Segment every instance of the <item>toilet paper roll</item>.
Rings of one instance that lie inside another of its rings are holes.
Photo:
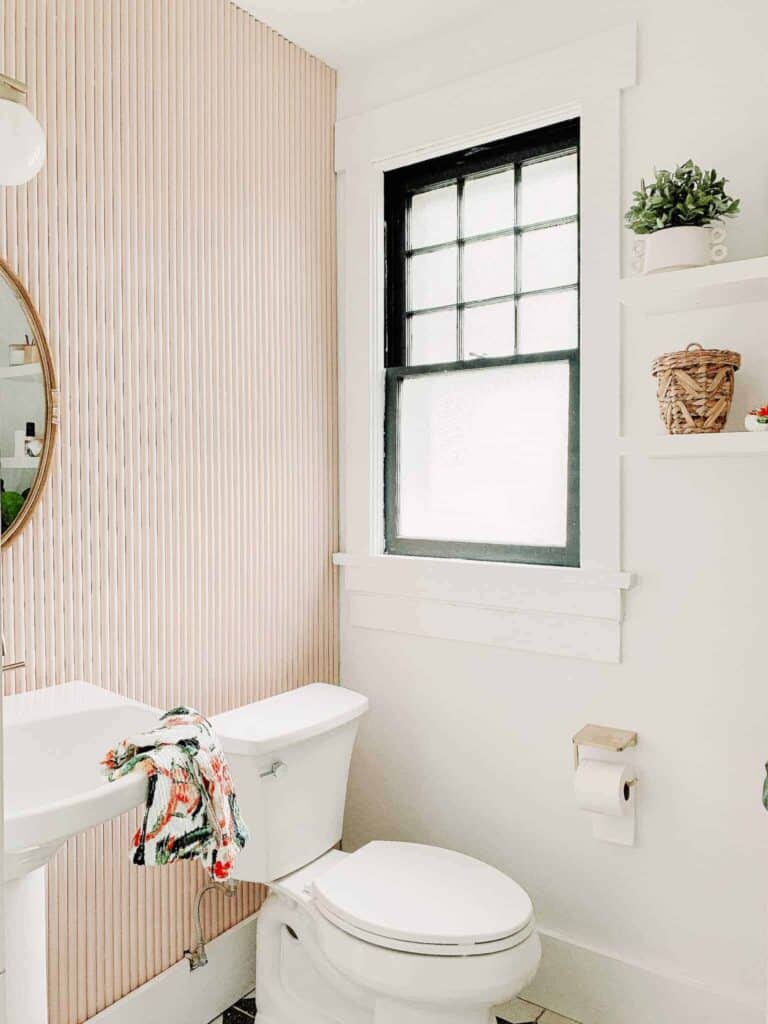
[[[629,766],[622,763],[582,759],[575,773],[574,788],[577,802],[579,807],[590,812],[617,817],[628,813],[631,800],[632,789],[629,784],[633,776]]]

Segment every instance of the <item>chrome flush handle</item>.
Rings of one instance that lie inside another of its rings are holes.
[[[260,778],[266,778],[270,777],[279,778],[283,776],[287,773],[288,767],[285,763],[279,760],[275,760],[272,764],[269,769],[260,772]]]

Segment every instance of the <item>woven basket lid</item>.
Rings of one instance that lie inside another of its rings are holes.
[[[652,372],[654,376],[663,371],[674,369],[690,370],[703,366],[717,367],[726,366],[731,366],[735,372],[741,365],[741,354],[729,350],[713,349],[706,349],[697,343],[692,343],[684,350],[663,354],[655,359],[652,364]]]

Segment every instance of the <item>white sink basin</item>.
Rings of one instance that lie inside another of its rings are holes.
[[[5,933],[6,967],[6,1019],[10,1022],[23,1021],[27,1024],[47,1024],[46,935],[46,865],[57,849],[71,836],[117,816],[145,801],[147,777],[139,771],[109,784],[100,765],[108,749],[129,734],[148,729],[157,722],[159,711],[84,682],[69,683],[3,698]]]
[[[3,698],[4,801],[5,805],[5,881],[18,878],[47,862],[59,846],[71,836],[117,816],[145,802],[146,776],[137,772],[109,784],[99,764],[109,748],[126,735],[152,727],[160,714],[157,710],[84,682],[73,682]]]

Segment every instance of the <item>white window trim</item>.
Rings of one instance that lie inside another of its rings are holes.
[[[636,83],[636,26],[632,24],[336,123],[336,168],[338,177],[340,382],[341,522],[345,590],[349,592],[344,615],[349,624],[436,636],[613,661],[620,660],[621,593],[632,579],[620,571],[620,459],[616,442],[620,434],[620,308],[618,298],[621,255],[620,92]],[[384,555],[383,489],[384,311],[383,174],[388,170],[577,116],[580,120],[581,146],[581,484],[581,569]],[[592,642],[589,637],[592,624],[611,627]]]

